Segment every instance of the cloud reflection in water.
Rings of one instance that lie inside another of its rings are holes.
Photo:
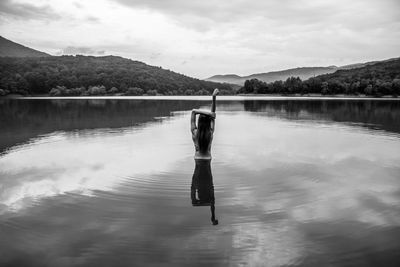
[[[383,249],[391,263],[396,250],[400,223],[399,203],[400,143],[398,138],[367,128],[322,121],[292,120],[241,111],[222,111],[218,115],[213,145],[212,169],[219,225],[212,227],[209,222],[209,208],[192,208],[190,201],[190,185],[193,172],[193,147],[190,137],[188,112],[180,112],[169,118],[135,127],[59,132],[43,136],[23,146],[16,147],[1,156],[0,165],[2,213],[0,219],[4,240],[10,241],[0,245],[0,250],[8,252],[8,257],[0,257],[0,263],[18,262],[22,265],[79,266],[86,265],[106,266],[115,265],[115,254],[121,265],[140,262],[146,265],[166,264],[171,266],[195,263],[227,263],[277,266],[290,264],[307,266],[330,262],[336,265],[344,265],[347,258],[362,265],[367,262],[365,255],[379,256]]]

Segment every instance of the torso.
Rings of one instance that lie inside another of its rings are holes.
[[[213,136],[211,136],[211,138],[210,143],[208,148],[207,153],[202,153],[199,151],[199,147],[197,135],[197,129],[194,133],[194,134],[192,137],[194,143],[195,149],[195,154],[194,159],[198,159],[211,160],[212,156],[211,155],[211,147]]]

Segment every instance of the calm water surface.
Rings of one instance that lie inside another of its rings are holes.
[[[210,207],[191,205],[191,185],[195,162],[189,122],[191,108],[209,107],[210,102],[193,100],[120,100],[116,99],[52,100],[3,99],[0,103],[0,266],[289,266],[400,266],[400,101],[346,100],[276,100],[222,101],[218,103],[211,169],[214,183],[215,206],[218,225],[212,225]]]

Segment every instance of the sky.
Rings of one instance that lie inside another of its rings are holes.
[[[0,35],[6,38],[24,45],[53,55],[72,54],[95,55],[115,55],[141,61],[190,76],[202,79],[217,74],[232,74],[245,75],[305,66],[318,66],[343,65],[391,58],[400,56],[400,0],[270,0],[266,1],[222,0],[90,0],[83,1],[70,0],[0,0]]]

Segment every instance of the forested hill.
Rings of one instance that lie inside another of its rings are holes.
[[[116,94],[127,95],[141,95],[145,94],[152,95],[160,94],[169,95],[193,95],[210,94],[214,88],[219,87],[222,94],[232,94],[232,88],[228,85],[205,81],[193,78],[167,70],[140,62],[120,57],[112,56],[97,57],[89,56],[54,56],[52,57],[30,58],[0,58],[0,93],[38,94],[65,95],[112,95]]]
[[[377,63],[380,61],[370,61],[372,62],[359,63],[341,66],[339,67],[335,66],[321,67],[301,67],[283,70],[279,71],[275,71],[264,73],[253,74],[246,76],[239,76],[234,74],[220,75],[215,75],[205,80],[223,83],[228,83],[235,84],[243,86],[243,85],[246,80],[257,79],[264,82],[269,83],[280,80],[284,81],[290,77],[298,77],[302,80],[304,80],[321,75],[326,74],[333,73],[338,70],[344,70],[365,67],[363,66],[372,65]]]
[[[0,57],[43,57],[50,56],[49,54],[35,50],[31,48],[26,47],[22,45],[11,41],[1,36],[0,37]]]
[[[353,95],[362,94],[376,96],[391,95],[396,96],[400,95],[400,58],[393,59],[382,61],[372,64],[368,64],[363,67],[343,70],[338,70],[334,73],[317,76],[304,81],[297,77],[291,77],[284,81],[277,81],[270,83],[266,83],[256,79],[246,80],[244,87],[239,90],[240,93],[273,94],[305,94],[312,93],[332,95],[335,94],[348,94]]]
[[[358,80],[360,81],[364,79],[373,82],[377,80],[391,80],[396,78],[400,78],[400,58],[393,58],[388,60],[378,61],[362,64],[353,64],[357,67],[351,67],[353,65],[347,65],[351,68],[345,69],[345,68],[337,70],[335,73],[321,75],[314,78],[323,80],[327,82],[333,82],[336,80],[343,82],[354,82]]]

